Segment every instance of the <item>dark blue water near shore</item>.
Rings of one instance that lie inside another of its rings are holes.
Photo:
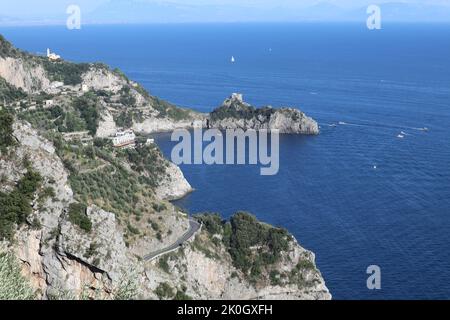
[[[61,28],[1,28],[1,32],[21,48],[34,52],[44,52],[47,46],[71,61],[102,61],[124,70],[131,78],[140,82],[154,94],[178,104],[208,112],[232,92],[242,92],[248,101],[257,105],[267,104],[297,106],[320,122],[322,130],[321,135],[312,137],[286,135],[281,137],[280,174],[270,177],[261,177],[257,166],[182,166],[183,172],[197,191],[177,203],[193,212],[216,211],[227,217],[238,209],[251,211],[264,221],[285,227],[294,234],[301,244],[317,253],[317,262],[334,297],[340,299],[363,298],[450,298],[450,25],[386,25],[382,31],[371,32],[357,24],[318,25],[313,24],[283,25],[244,24],[240,25],[119,26],[87,27],[76,33]],[[373,264],[380,265],[382,272],[382,290],[374,292],[366,288],[366,267]],[[156,137],[163,150],[169,156],[172,144],[167,133]],[[229,63],[232,55],[237,59],[235,64]],[[333,127],[328,125],[339,122],[346,123]],[[429,132],[417,130],[428,126]],[[403,131],[404,139],[396,137]]]

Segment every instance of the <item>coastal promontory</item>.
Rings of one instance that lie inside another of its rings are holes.
[[[222,105],[210,113],[209,120],[209,127],[216,128],[221,130],[232,129],[241,129],[246,130],[250,129],[257,130],[277,130],[281,133],[290,134],[298,134],[315,135],[319,134],[319,127],[317,122],[296,108],[282,108],[276,109],[270,106],[259,108],[254,107],[244,101],[242,94],[234,93],[224,101]]]

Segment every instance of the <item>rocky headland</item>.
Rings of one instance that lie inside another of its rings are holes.
[[[319,134],[319,127],[317,122],[299,110],[294,108],[287,108],[287,107],[276,109],[270,106],[259,108],[254,107],[244,101],[242,94],[235,93],[224,101],[222,105],[209,114],[208,127],[224,130],[229,129],[277,130],[281,133],[288,134],[296,134],[315,135]]]

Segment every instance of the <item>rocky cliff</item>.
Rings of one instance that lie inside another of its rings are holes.
[[[271,107],[265,107],[257,109],[245,102],[241,94],[234,94],[226,99],[222,105],[211,113],[209,119],[209,127],[216,128],[222,130],[239,128],[245,130],[249,129],[260,130],[279,130],[280,133],[295,134],[302,134],[315,135],[319,134],[319,128],[318,123],[297,109],[293,108],[285,108],[275,109]]]

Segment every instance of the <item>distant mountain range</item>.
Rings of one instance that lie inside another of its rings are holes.
[[[306,8],[299,8],[291,6],[275,5],[271,8],[267,7],[256,9],[252,6],[240,5],[214,5],[210,4],[188,5],[181,2],[142,1],[134,0],[111,0],[91,11],[83,14],[83,23],[94,24],[119,23],[147,23],[224,22],[284,21],[288,22],[313,21],[331,22],[336,21],[363,21],[367,19],[366,7],[362,7],[350,9],[341,7],[327,2],[323,2]],[[399,2],[380,4],[382,11],[382,18],[384,22],[450,22],[450,6],[422,4],[411,4]],[[64,23],[61,18],[53,20],[42,20],[37,17],[31,21],[22,21],[13,18],[0,16],[0,24],[42,23]]]
[[[92,22],[99,23],[111,22],[124,23],[140,23],[189,22],[212,22],[216,21],[223,22],[248,21],[348,21],[364,21],[368,18],[366,12],[367,6],[356,9],[348,9],[326,2],[305,8],[294,8],[290,6],[275,6],[269,9],[256,9],[248,6],[206,5],[199,5],[195,6],[176,3],[145,2],[121,0],[110,0],[109,2],[101,6],[85,17]],[[400,21],[409,22],[450,21],[450,6],[446,6],[399,3],[382,3],[382,17],[385,22]]]

